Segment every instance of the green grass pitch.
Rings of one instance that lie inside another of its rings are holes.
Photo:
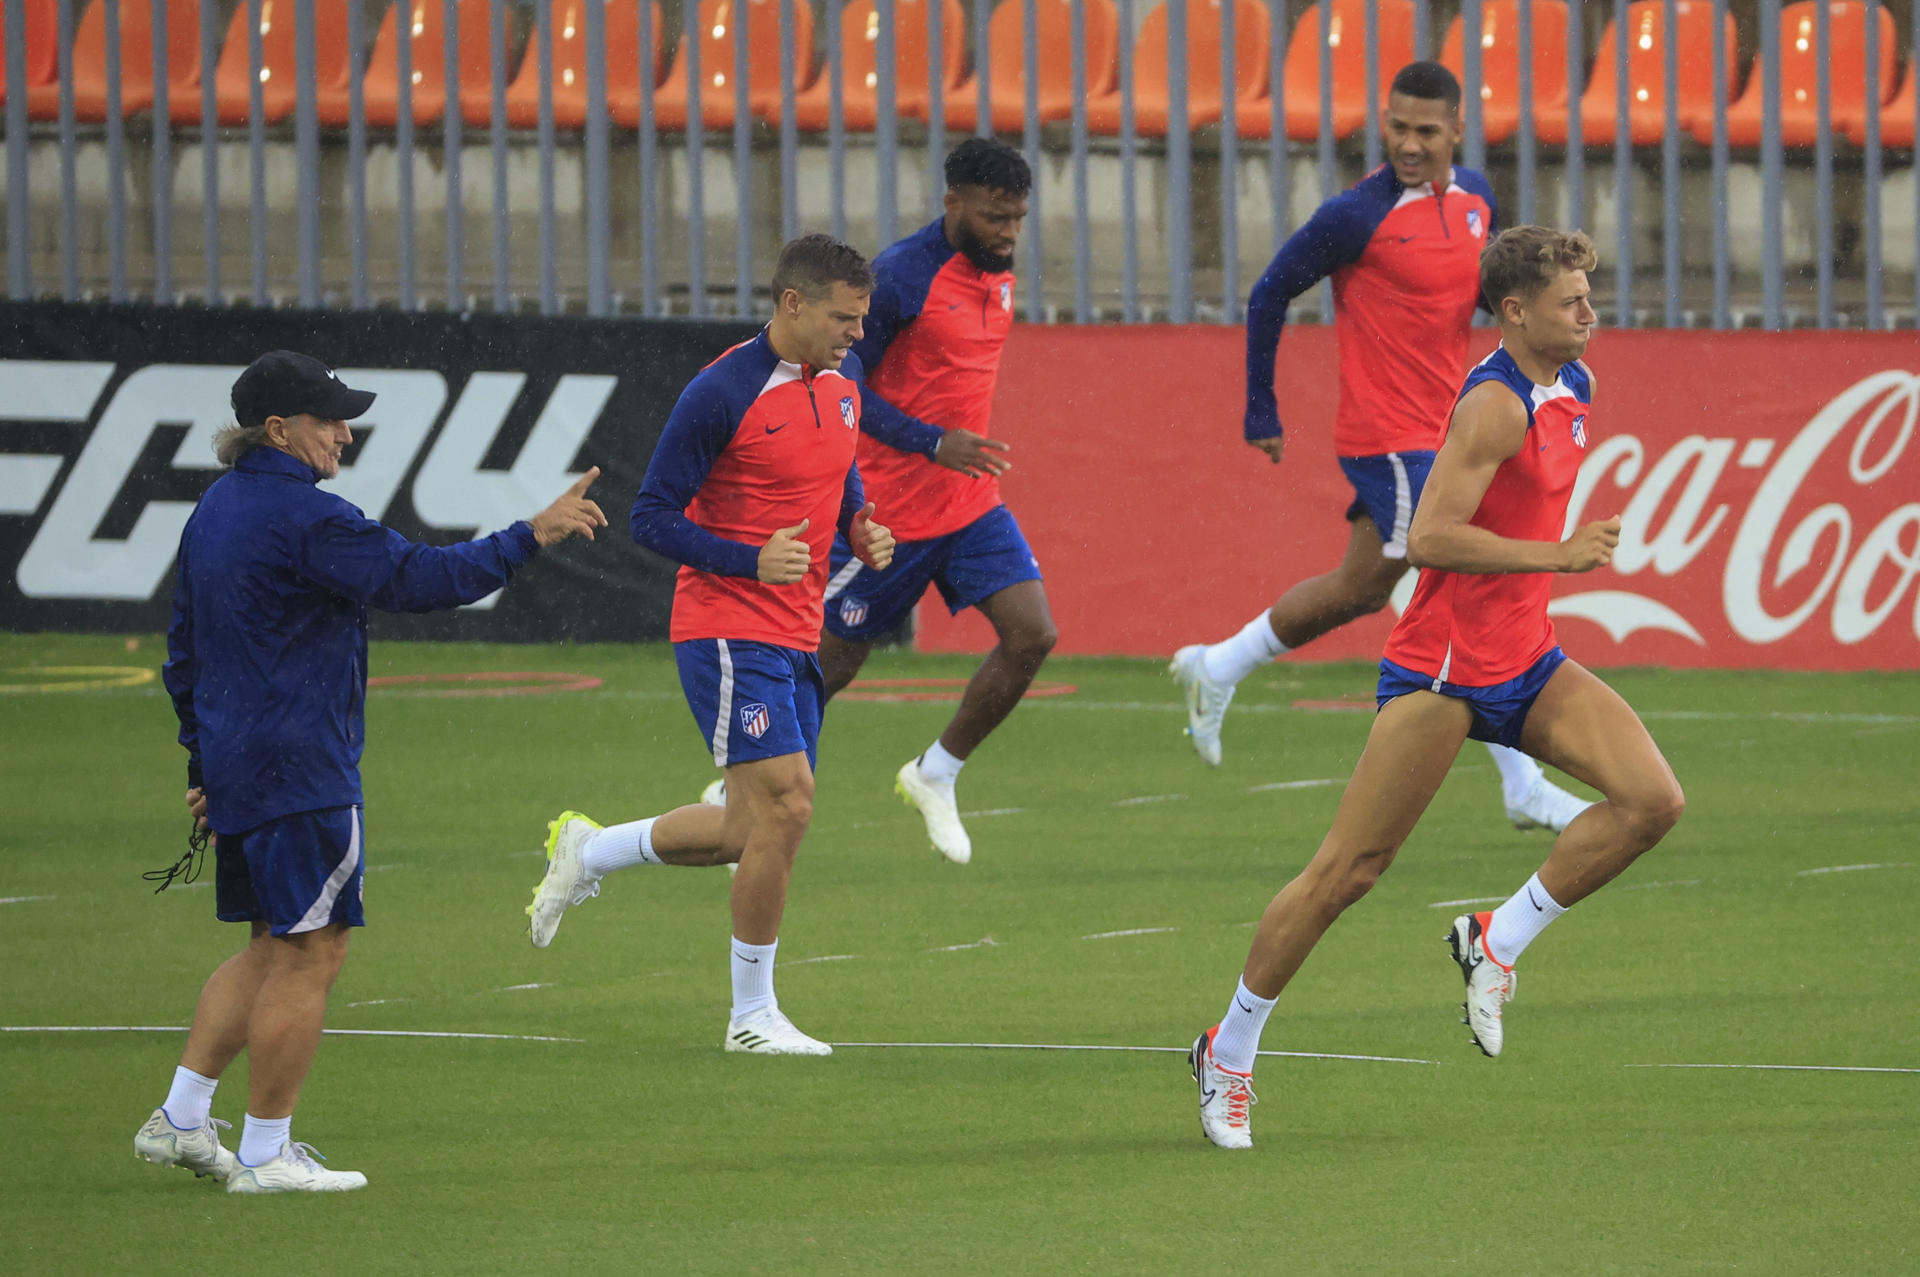
[[[339,1198],[243,1199],[134,1159],[130,1137],[164,1092],[183,1039],[176,1033],[0,1033],[8,1145],[0,1173],[0,1268],[19,1273],[229,1272],[270,1266],[347,1272],[926,1273],[1914,1273],[1920,1264],[1920,950],[1913,938],[1920,883],[1920,676],[1619,672],[1609,679],[1642,711],[1689,793],[1689,813],[1665,844],[1562,921],[1529,952],[1502,1059],[1481,1059],[1457,1021],[1459,978],[1440,939],[1460,899],[1507,895],[1539,864],[1549,842],[1505,825],[1490,760],[1471,744],[1391,873],[1331,933],[1285,996],[1264,1038],[1269,1050],[1400,1057],[1431,1064],[1272,1057],[1259,1065],[1252,1154],[1225,1154],[1204,1143],[1179,1053],[843,1048],[828,1060],[726,1056],[726,873],[630,869],[569,917],[550,951],[528,946],[523,917],[547,820],[567,806],[611,822],[691,802],[711,775],[664,647],[496,647],[377,645],[373,672],[573,671],[605,680],[598,690],[482,700],[374,694],[366,760],[369,917],[334,994],[329,1027],[554,1036],[575,1042],[330,1035],[303,1096],[294,1132],[372,1184]],[[949,704],[840,703],[827,718],[815,822],[799,863],[781,941],[780,1000],[801,1027],[836,1042],[980,1042],[1182,1047],[1224,1007],[1260,909],[1317,846],[1364,738],[1366,715],[1293,709],[1295,701],[1364,699],[1373,680],[1361,665],[1276,664],[1243,685],[1218,771],[1191,756],[1171,680],[1147,661],[1055,660],[1045,672],[1078,692],[1024,706],[964,774],[975,862],[946,865],[890,791],[892,772],[938,733]],[[3,693],[0,1024],[182,1026],[203,978],[242,938],[213,920],[209,885],[154,895],[138,876],[182,849],[184,772],[167,699],[154,684],[91,691]],[[45,667],[159,665],[156,639],[0,635],[0,683],[74,680]],[[961,677],[973,661],[881,653],[871,677]],[[1819,1065],[1909,1072],[1677,1069],[1676,1064]],[[215,1116],[241,1119],[245,1060],[216,1097]]]

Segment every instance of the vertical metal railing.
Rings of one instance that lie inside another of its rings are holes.
[[[890,245],[898,236],[898,150],[895,27],[897,11],[896,0],[870,0],[877,25],[873,40],[875,47],[875,123],[873,140],[875,160],[875,246]],[[905,5],[918,0],[898,0]]]
[[[8,207],[8,288],[10,298],[17,301],[29,300],[33,294],[30,260],[30,163],[28,130],[26,50],[28,40],[25,6],[17,2],[5,6],[5,64],[8,85],[14,86],[5,103]]]
[[[1093,322],[1091,220],[1089,181],[1089,140],[1086,101],[1088,86],[1086,0],[1070,0],[1072,110],[1070,119],[1075,241],[1074,321],[1081,324]]]
[[[553,85],[552,0],[534,0],[534,39],[539,77],[536,132],[539,180],[538,234],[540,310],[543,315],[557,314],[560,308],[556,255],[555,130],[552,89]],[[403,213],[402,234],[410,237],[407,215]],[[410,160],[402,165],[403,175],[410,167]],[[403,200],[409,188],[402,186]]]
[[[928,169],[927,212],[929,216],[937,215],[942,205],[944,190],[944,159],[947,147],[945,133],[946,52],[945,7],[941,0],[928,0],[928,99],[926,160]],[[961,33],[955,31],[954,38],[963,42]]]
[[[1382,96],[1381,85],[1379,7],[1377,0],[1369,0],[1365,7],[1364,36],[1364,56],[1365,60],[1363,109],[1364,167],[1369,172],[1381,163],[1382,139],[1378,111]]]
[[[414,6],[424,0],[396,0],[392,11],[396,25],[396,46],[394,147],[397,179],[395,225],[397,236],[396,264],[400,308],[406,312],[419,309],[414,171],[415,124],[413,108],[413,44],[416,26]],[[543,173],[543,190],[551,186]],[[543,5],[551,0],[539,0]]]
[[[686,61],[687,109],[684,137],[688,192],[688,215],[687,280],[689,313],[697,319],[707,316],[705,266],[705,217],[703,172],[705,79],[702,73],[701,45],[707,35],[699,10],[699,0],[682,0],[684,55]],[[838,14],[830,26],[838,31]],[[836,237],[845,238],[837,228]]]
[[[1864,79],[1865,97],[1862,145],[1864,202],[1863,209],[1862,248],[1865,282],[1865,326],[1872,331],[1885,327],[1882,269],[1882,166],[1880,117],[1881,111],[1879,0],[1866,0],[1865,63]],[[1920,66],[1908,66],[1909,76],[1920,73]],[[1920,166],[1916,166],[1916,178],[1920,180]],[[1920,8],[1913,15],[1920,19]]]
[[[210,306],[224,305],[224,295],[221,284],[219,229],[218,120],[216,92],[217,68],[221,53],[219,45],[216,6],[204,0],[200,6],[201,88],[202,247],[205,303]]]
[[[1332,51],[1336,37],[1332,0],[1316,0],[1318,24],[1317,47],[1319,114],[1317,140],[1317,160],[1320,200],[1331,199],[1337,189],[1333,127],[1333,84]],[[1322,280],[1316,291],[1322,323],[1331,323],[1333,315],[1333,293],[1331,280]],[[1478,0],[1466,0],[1477,6]]]
[[[753,0],[741,0],[733,6],[733,175],[735,190],[735,274],[734,305],[736,315],[747,316],[753,313],[751,138],[752,112],[750,97],[749,36]]]
[[[58,124],[61,155],[62,297],[68,301],[78,300],[80,293],[78,255],[78,199],[76,166],[77,134],[74,97],[74,0],[59,0],[57,7],[58,68],[59,82]]]
[[[248,149],[250,169],[251,302],[256,307],[268,305],[268,213],[266,184],[263,19],[263,0],[246,0],[248,19]]]
[[[976,92],[976,136],[992,136],[991,97],[992,65],[990,34],[990,20],[992,5],[985,0],[973,0],[973,33]],[[1123,42],[1130,46],[1131,28],[1122,20]]]
[[[795,0],[780,0],[779,21],[783,38],[780,42],[780,114],[778,126],[781,181],[781,237],[783,244],[800,235],[799,192],[799,154],[796,112],[798,64],[794,33],[796,29]]]
[[[1729,225],[1730,207],[1729,182],[1730,160],[1726,113],[1731,96],[1729,89],[1733,68],[1729,66],[1730,49],[1724,33],[1727,20],[1727,0],[1712,0],[1712,80],[1713,114],[1710,165],[1711,198],[1713,211],[1713,323],[1718,328],[1732,327],[1731,296],[1731,251]]]
[[[1834,325],[1833,267],[1834,232],[1833,223],[1833,154],[1831,100],[1832,84],[1831,5],[1818,2],[1815,6],[1814,45],[1816,69],[1815,202],[1815,263],[1817,324],[1823,330]]]
[[[1122,319],[1128,323],[1139,322],[1142,316],[1139,299],[1137,194],[1136,189],[1137,146],[1134,96],[1136,75],[1133,0],[1116,0],[1120,36],[1118,55],[1118,85],[1120,93],[1120,123],[1119,146],[1122,248]]]
[[[1518,127],[1515,142],[1516,198],[1519,222],[1528,224],[1536,222],[1536,145],[1534,133],[1534,102],[1537,86],[1534,75],[1535,57],[1533,0],[1518,0],[1516,16],[1515,41],[1517,60]]]
[[[1567,142],[1564,153],[1563,183],[1568,211],[1567,219],[1569,227],[1582,228],[1587,225],[1585,185],[1585,127],[1583,117],[1583,102],[1585,86],[1585,16],[1584,0],[1569,0],[1565,50],[1566,76],[1568,87],[1567,118]]]
[[[298,299],[302,308],[319,306],[321,293],[319,215],[319,129],[317,103],[316,31],[315,0],[295,0],[295,16],[297,37],[295,130],[296,136],[296,170]]]
[[[1485,171],[1486,166],[1486,149],[1482,92],[1483,72],[1484,11],[1481,0],[1462,0],[1460,11],[1462,42],[1462,72],[1465,136],[1463,149],[1468,168]]]
[[[465,289],[463,180],[462,165],[463,128],[460,38],[458,0],[441,0],[443,75],[442,147],[445,195],[444,222],[445,265],[445,306],[449,311],[470,309]]]
[[[844,110],[844,58],[842,18],[846,0],[829,0],[825,8],[827,51],[824,73],[828,78],[829,110],[828,140],[831,234],[844,242],[847,236],[845,167],[846,153],[846,136]]]
[[[1430,0],[1414,0],[1414,55],[1416,60],[1430,60],[1432,47],[1432,21]],[[1572,0],[1576,5],[1580,0]]]
[[[610,190],[610,146],[607,92],[608,79],[605,0],[582,0],[580,7],[584,12],[582,27],[587,107],[584,125],[587,238],[587,307],[589,315],[604,316],[612,312],[611,226],[608,206]]]
[[[1187,0],[1165,0],[1167,15],[1168,100],[1166,162],[1168,287],[1169,291],[1168,319],[1175,324],[1192,321],[1191,150],[1188,105],[1189,75],[1189,52]]]
[[[348,129],[349,239],[351,305],[358,310],[372,306],[368,274],[368,235],[369,225],[365,176],[366,136],[363,57],[365,43],[363,6],[351,3],[347,6],[349,123]],[[504,192],[497,192],[497,203],[504,203]],[[502,302],[495,309],[505,309]]]
[[[1023,152],[1035,179],[1029,194],[1029,214],[1020,241],[1024,249],[1026,280],[1024,286],[1026,314],[1029,322],[1039,323],[1045,320],[1044,273],[1044,206],[1040,179],[1043,173],[1038,105],[1038,0],[1020,0],[1023,29]]]
[[[1663,238],[1664,324],[1669,329],[1679,327],[1682,319],[1682,251],[1681,148],[1678,113],[1679,77],[1679,55],[1678,0],[1662,0],[1663,39],[1662,232]]]
[[[655,112],[655,50],[665,42],[657,21],[662,15],[652,0],[640,0],[638,7],[638,75],[639,93],[637,158],[640,231],[640,307],[642,315],[651,316],[660,313],[659,221],[658,140]],[[783,105],[790,121],[793,108],[790,91]]]
[[[496,312],[507,312],[512,306],[509,248],[510,236],[510,195],[509,191],[506,106],[508,18],[506,0],[491,0],[489,8],[489,51],[491,67],[489,144],[493,187],[491,230],[493,304]]]
[[[109,301],[118,303],[126,301],[126,209],[124,123],[121,113],[122,96],[120,0],[97,0],[102,6],[107,29],[105,53],[106,85],[106,129],[108,184],[108,209]],[[130,0],[141,4],[145,0]]]
[[[1783,162],[1781,139],[1781,100],[1780,0],[1760,0],[1760,68],[1762,103],[1761,153],[1762,273],[1763,323],[1769,329],[1778,330],[1784,326],[1783,284]]]
[[[1628,0],[1613,0],[1613,18],[1615,33],[1615,133],[1612,159],[1615,179],[1616,230],[1615,243],[1615,289],[1618,327],[1632,327],[1635,322],[1634,300],[1634,229],[1633,206],[1635,179],[1631,124],[1630,44],[1632,35]]]
[[[1237,49],[1237,0],[1219,0],[1220,60],[1219,66],[1221,111],[1219,165],[1219,247],[1222,271],[1221,312],[1225,322],[1233,322],[1238,313],[1238,258],[1239,248],[1237,194],[1238,141]]]
[[[1269,46],[1269,98],[1268,109],[1269,143],[1270,251],[1277,255],[1290,230],[1289,221],[1290,178],[1285,100],[1286,90],[1285,63],[1289,29],[1286,0],[1268,0],[1270,41]]]
[[[159,304],[171,304],[174,300],[172,267],[173,175],[172,157],[170,35],[169,0],[152,0],[153,32],[152,46],[154,99],[152,111],[153,252],[154,256],[153,300]],[[202,74],[212,74],[208,67]]]

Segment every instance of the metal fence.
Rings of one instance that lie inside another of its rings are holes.
[[[1037,176],[1019,264],[1028,320],[1238,321],[1251,278],[1315,205],[1381,161],[1378,104],[1395,69],[1410,58],[1439,56],[1467,85],[1463,163],[1489,171],[1504,220],[1582,225],[1602,240],[1608,316],[1618,324],[1898,327],[1920,312],[1920,188],[1914,164],[1920,36],[1911,8],[1853,0],[1073,0],[574,0],[140,0],[0,0],[4,8],[6,264],[9,295],[274,305],[710,314],[754,313],[781,240],[823,228],[874,251],[939,210],[943,153],[959,133],[1000,131],[1023,148]]]

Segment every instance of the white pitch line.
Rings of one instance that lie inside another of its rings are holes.
[[[1172,1046],[1054,1044],[977,1042],[839,1042],[831,1044],[836,1047],[1008,1050],[1171,1053],[1187,1054],[1188,1047]],[[1436,1060],[1355,1054],[1273,1051],[1256,1052],[1263,1057],[1360,1061],[1409,1064],[1438,1065]]]
[[[1491,897],[1481,897],[1446,900],[1429,904],[1428,908],[1442,908],[1485,903],[1502,903],[1511,897],[1505,896],[1495,896]]]
[[[1245,792],[1252,793],[1304,789],[1344,784],[1342,780],[1335,778],[1327,778],[1269,783],[1247,787]]]
[[[1110,805],[1117,807],[1125,807],[1183,800],[1187,798],[1187,794],[1181,793],[1150,795],[1129,798],[1116,801]]]
[[[1655,882],[1628,884],[1618,888],[1622,890],[1635,890],[1680,887],[1688,887],[1700,884],[1702,880],[1684,880],[1682,881]]]
[[[403,1003],[411,1000],[407,998],[383,998],[351,1002],[344,1004],[349,1008]]]
[[[557,1042],[580,1042],[584,1039],[565,1037],[468,1032],[326,1028],[322,1032],[327,1035],[526,1041]],[[187,1032],[187,1026],[148,1026],[126,1025],[86,1026],[9,1026],[0,1026],[0,1032],[22,1032],[49,1033],[72,1032]]]
[[[1170,933],[1179,931],[1179,927],[1151,927],[1121,930],[1085,935],[1079,938],[1083,940],[1092,940],[1139,935]]]
[[[976,942],[939,947],[927,951],[931,953],[960,951],[984,947],[997,947],[997,942],[990,936],[986,936]]]
[[[1889,868],[1910,867],[1908,862],[1885,862],[1821,867],[1797,872],[1794,876],[1803,876],[1873,870]]]
[[[1776,1071],[1798,1071],[1864,1073],[1920,1074],[1920,1068],[1904,1067],[1837,1066],[1758,1064],[1680,1063],[1661,1063],[1657,1064],[1632,1064],[1625,1066],[1631,1068],[1689,1069],[1718,1069]]]
[[[1007,807],[1009,808],[987,809],[959,813],[962,817],[968,818],[998,816],[1018,814],[1022,814],[1025,809],[1018,807]]]
[[[535,982],[510,986],[506,986],[492,990],[493,992],[526,991],[556,986],[552,983]]]
[[[787,967],[857,959],[858,955],[846,954],[839,955],[828,955],[777,963],[777,967],[783,969]]]
[[[0,905],[53,900],[58,897],[52,895],[31,895],[16,897],[0,898]]]

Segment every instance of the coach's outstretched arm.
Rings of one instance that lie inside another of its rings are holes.
[[[1447,437],[1434,462],[1409,530],[1407,560],[1415,567],[1470,573],[1586,572],[1609,562],[1619,539],[1620,517],[1587,524],[1562,542],[1511,539],[1470,523],[1500,465],[1525,447],[1529,428],[1526,409],[1511,390],[1495,382],[1483,382],[1467,393],[1456,407]]]

